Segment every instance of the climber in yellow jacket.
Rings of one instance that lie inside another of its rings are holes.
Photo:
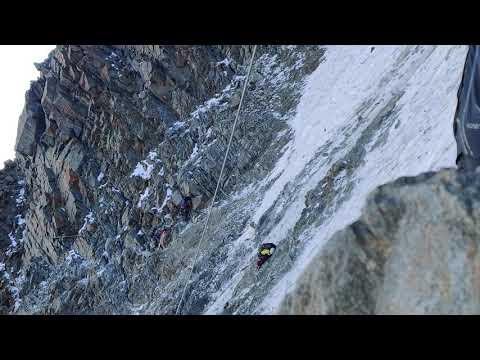
[[[257,270],[259,270],[262,266],[273,254],[276,248],[276,245],[272,243],[264,243],[266,244],[262,244],[260,248],[258,253]]]

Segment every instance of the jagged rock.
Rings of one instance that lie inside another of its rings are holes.
[[[25,98],[25,105],[22,113],[19,119],[15,149],[17,151],[25,156],[29,156],[33,155],[37,143],[45,128],[45,118],[43,110],[41,106],[41,101],[43,90],[43,86],[42,81],[32,82],[31,89],[27,91]]]
[[[334,235],[303,273],[293,293],[283,302],[280,313],[285,314],[474,314],[480,312],[480,221],[480,182],[478,173],[458,173],[454,170],[444,170],[437,173],[428,173],[410,178],[401,178],[389,184],[380,187],[369,196],[361,218],[350,226]]]
[[[169,296],[162,294],[149,311],[157,313],[170,313],[181,293],[183,277],[198,240],[202,223],[185,222],[178,210],[185,195],[192,196],[193,210],[201,218],[214,193],[236,110],[230,105],[238,101],[253,46],[89,46],[62,45],[55,48],[44,62],[36,65],[41,74],[27,93],[25,106],[19,121],[16,146],[19,174],[13,176],[16,195],[23,186],[26,199],[20,208],[10,204],[11,212],[0,223],[6,225],[0,239],[5,249],[11,245],[12,223],[19,222],[12,233],[19,242],[8,257],[8,271],[19,275],[12,280],[21,290],[15,313],[132,313],[138,303],[145,303],[157,289],[170,287]],[[269,72],[269,65],[279,55],[279,65],[285,74],[293,71],[296,62],[305,60],[318,64],[323,52],[319,46],[291,47],[261,46],[257,49],[258,63],[248,91],[252,101],[262,104],[260,112],[252,105],[246,105],[228,157],[218,200],[227,199],[233,191],[260,174],[253,166],[261,158],[269,158],[271,164],[284,140],[279,141],[277,135],[288,126],[272,115],[286,98],[298,99],[302,76],[289,82],[283,98],[273,96],[278,90],[274,72]],[[200,312],[210,299],[207,294],[196,293],[183,311]],[[168,246],[161,248],[152,239],[152,230],[157,227],[170,229]],[[215,244],[223,240],[220,233],[208,245],[207,253],[216,254]],[[201,281],[208,283],[215,274],[208,272],[202,275]],[[15,184],[18,177],[25,178],[24,186]],[[1,186],[3,199],[12,195]],[[225,225],[226,230],[237,229],[238,225]],[[294,109],[285,107],[278,115]]]

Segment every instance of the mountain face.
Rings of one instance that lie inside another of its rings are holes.
[[[201,236],[223,162],[253,46],[68,46],[59,46],[37,67],[41,74],[28,91],[18,126],[15,160],[0,171],[0,307],[1,313],[35,314],[176,314],[221,314],[318,313],[479,312],[467,296],[470,276],[447,291],[448,299],[415,306],[414,298],[427,298],[427,290],[405,291],[408,275],[432,266],[427,272],[436,280],[449,272],[437,272],[438,258],[417,265],[412,241],[429,256],[449,258],[454,268],[474,238],[474,232],[448,249],[448,234],[458,232],[462,223],[442,227],[430,208],[450,193],[450,206],[441,211],[447,222],[465,215],[462,222],[474,221],[458,209],[474,206],[449,192],[468,188],[475,179],[458,175],[452,170],[418,175],[454,165],[453,117],[467,46],[259,46],[218,195],[203,242]],[[259,271],[255,270],[256,250],[264,241],[277,244],[276,253]],[[429,251],[432,238],[417,235],[428,223],[432,232],[445,231],[440,251]],[[403,176],[418,176],[377,189],[366,203],[367,195],[377,187]],[[189,196],[192,201],[191,216],[185,216],[181,203]],[[467,253],[473,267],[478,261],[474,251]],[[159,242],[158,233],[165,228],[167,236]],[[431,217],[417,215],[415,211],[428,211]],[[408,274],[401,274],[401,264],[407,264]],[[392,290],[398,297],[386,299]]]

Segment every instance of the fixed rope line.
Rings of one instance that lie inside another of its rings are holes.
[[[227,147],[219,176],[214,194],[208,211],[207,218],[205,224],[196,252],[193,264],[190,269],[182,294],[175,313],[177,315],[180,309],[194,268],[196,264],[201,247],[209,222],[212,209],[219,189],[222,177],[233,138],[235,129],[238,121],[241,108],[251,72],[252,67],[257,45],[255,45],[252,54],[245,82],[243,87],[239,105],[237,111],[235,119],[233,124],[231,133],[229,141]]]

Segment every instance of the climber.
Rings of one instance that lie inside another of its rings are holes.
[[[167,245],[168,239],[170,232],[168,227],[160,228],[162,227],[156,227],[152,232],[151,238],[152,238],[154,242],[153,246],[156,248],[160,247],[161,249],[165,249]]]
[[[480,165],[480,46],[470,44],[466,59],[462,79],[457,94],[457,106],[454,121],[454,134],[457,144],[457,154],[456,163],[459,170],[466,170],[471,171]]]
[[[276,248],[276,245],[272,243],[264,243],[266,244],[262,244],[259,250],[258,255],[257,266],[257,270],[261,270],[260,269],[265,262],[272,256]]]
[[[158,226],[154,228],[151,233],[151,239],[153,239],[153,244],[150,246],[153,246],[153,248],[157,248],[160,244],[161,243],[162,233],[163,229],[162,229]]]
[[[170,232],[168,228],[165,228],[161,230],[160,234],[159,245],[161,249],[165,249],[167,245],[168,235],[169,237]]]
[[[190,219],[191,211],[193,206],[192,202],[192,198],[189,196],[187,196],[183,198],[181,205],[181,207],[183,215],[185,221],[189,221]]]

